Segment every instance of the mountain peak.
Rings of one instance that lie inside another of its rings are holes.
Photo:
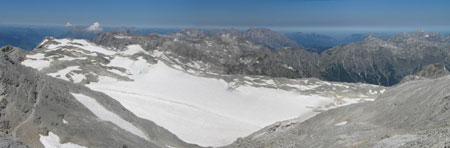
[[[251,41],[257,44],[262,44],[267,46],[272,49],[276,49],[284,47],[297,47],[301,48],[303,47],[296,42],[288,38],[284,35],[271,30],[266,28],[251,28],[244,32],[240,37]]]
[[[440,63],[435,63],[437,64],[432,64],[424,66],[425,67],[420,68],[416,74],[418,76],[434,79],[434,78],[438,78],[450,74],[450,72],[446,69],[444,65]]]

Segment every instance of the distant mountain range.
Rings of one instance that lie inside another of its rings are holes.
[[[368,37],[373,37],[378,38],[383,40],[387,40],[391,35],[384,33],[365,33],[353,34],[349,35],[343,39],[337,39],[333,37],[326,35],[314,33],[308,33],[297,32],[293,33],[285,33],[288,38],[293,40],[304,47],[308,51],[320,53],[326,50],[338,45],[342,45],[354,42],[360,42],[367,38]]]
[[[268,46],[276,47],[270,42],[261,42],[266,39],[279,38],[279,34],[275,36],[271,33],[270,37],[255,36],[251,38],[245,38],[241,36],[242,32],[231,30],[220,30],[209,33],[199,30],[191,31],[186,30],[170,35],[133,35],[126,39],[115,38],[116,34],[108,33],[101,34],[93,41],[101,45],[123,48],[128,44],[138,44],[149,50],[155,50],[159,48],[164,48],[171,51],[171,55],[185,57],[187,61],[198,60],[211,65],[212,71],[227,74],[239,74],[262,75],[277,77],[298,78],[316,77],[324,80],[350,82],[362,82],[389,86],[400,82],[402,78],[415,72],[422,66],[435,63],[441,63],[449,68],[450,62],[448,58],[450,51],[449,35],[444,35],[437,33],[418,32],[397,34],[386,40],[379,39],[370,35],[362,41],[333,47],[319,54],[307,51],[299,47],[285,47],[274,50]],[[261,40],[257,44],[250,40]],[[269,33],[258,33],[262,35],[269,35]]]
[[[60,27],[16,27],[0,26],[0,46],[12,45],[13,46],[19,47],[23,49],[30,50],[34,49],[42,40],[44,38],[47,36],[61,36],[63,32],[65,32],[69,31],[69,29]]]
[[[278,77],[299,78],[316,77],[324,80],[350,82],[362,82],[389,86],[400,82],[403,77],[417,71],[421,66],[434,63],[443,63],[447,68],[450,64],[445,56],[450,53],[446,50],[449,46],[447,42],[449,35],[443,35],[436,33],[417,32],[411,33],[402,33],[394,35],[370,33],[351,35],[343,40],[336,40],[329,36],[311,33],[291,33],[286,35],[262,28],[249,29],[244,31],[232,29],[208,30],[195,29],[169,30],[159,30],[165,34],[147,34],[158,30],[140,30],[132,28],[117,28],[110,30],[95,32],[86,31],[83,27],[72,27],[72,29],[61,29],[50,33],[58,37],[79,38],[88,39],[102,45],[122,48],[131,43],[139,44],[144,47],[153,50],[160,46],[168,46],[174,56],[188,57],[192,60],[199,60],[214,65],[215,71],[227,74],[241,74],[262,75]],[[43,36],[44,31],[27,30],[17,34],[26,36],[5,35],[4,42],[19,44],[30,49],[34,41]],[[133,40],[115,38],[115,33],[127,36],[132,36]],[[22,42],[27,40],[34,40],[31,42]],[[434,52],[427,52],[434,49]],[[29,38],[24,40],[19,38]],[[217,59],[221,59],[220,63]],[[107,32],[112,31],[117,33]]]
[[[354,42],[363,41],[366,37],[370,36],[386,40],[390,35],[379,33],[370,33],[352,34],[343,39],[336,39],[330,36],[314,33],[307,33],[297,32],[284,34],[275,32],[271,30],[263,28],[254,28],[243,32],[235,29],[209,30],[207,31],[199,29],[181,29],[185,31],[189,30],[191,31],[196,30],[208,34],[222,34],[227,33],[238,36],[243,39],[251,41],[256,44],[261,44],[266,46],[271,49],[276,49],[284,47],[296,47],[303,48],[309,51],[320,53],[334,46]],[[87,26],[54,27],[23,26],[23,27],[0,26],[0,46],[10,45],[22,48],[22,49],[31,50],[37,46],[41,42],[43,37],[50,36],[60,38],[72,38],[93,40],[100,32],[116,32],[142,35],[154,33],[162,34],[180,32],[184,32],[177,29],[145,29],[128,27],[106,28],[102,31],[90,31],[86,30]]]
[[[33,50],[38,44],[42,42],[42,39],[48,36],[59,38],[67,38],[86,39],[91,40],[101,32],[86,31],[86,26],[57,27],[50,27],[28,26],[23,26],[19,27],[15,26],[0,26],[0,47],[8,45],[19,47],[26,50]],[[105,28],[105,32],[124,32],[136,34],[144,34],[157,33],[164,34],[170,32],[177,32],[179,29],[140,29],[134,28],[120,27],[118,28]]]

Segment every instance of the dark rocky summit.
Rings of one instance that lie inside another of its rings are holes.
[[[416,75],[422,77],[430,78],[432,79],[442,77],[447,75],[450,74],[450,72],[446,69],[444,65],[438,63],[436,64],[431,64],[423,67],[419,69]]]

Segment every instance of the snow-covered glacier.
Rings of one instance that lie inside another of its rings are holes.
[[[28,54],[22,64],[36,69],[50,76],[84,85],[94,90],[102,92],[117,100],[126,108],[139,117],[150,120],[172,132],[186,142],[198,144],[202,146],[223,146],[229,144],[238,138],[246,136],[266,126],[277,122],[295,118],[302,120],[310,118],[321,111],[340,106],[363,101],[370,101],[380,94],[384,92],[385,88],[380,86],[365,84],[326,82],[313,78],[299,79],[274,78],[262,76],[240,75],[226,75],[208,72],[197,65],[205,65],[194,61],[181,66],[176,58],[165,56],[166,52],[162,49],[150,51],[144,49],[138,45],[129,45],[124,49],[118,49],[96,45],[85,40],[47,38],[40,44],[38,48]]]

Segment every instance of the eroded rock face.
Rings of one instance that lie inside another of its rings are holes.
[[[425,66],[418,70],[419,71],[415,74],[418,76],[433,79],[445,76],[449,74],[450,74],[450,72],[446,69],[444,65],[437,63],[439,64],[432,64]]]
[[[435,63],[437,64],[433,64],[427,65],[419,69],[417,73],[413,75],[409,75],[403,78],[403,80],[398,84],[400,84],[411,81],[427,79],[434,79],[442,77],[450,74],[450,73],[445,67],[445,66],[439,63]]]
[[[27,148],[29,147],[22,142],[18,140],[20,139],[17,139],[5,133],[1,132],[0,133],[0,147],[5,148]]]
[[[116,101],[103,93],[93,91],[83,86],[66,81],[53,78],[39,73],[35,70],[21,65],[15,58],[16,54],[10,56],[10,54],[17,53],[12,50],[19,50],[19,49],[2,48],[0,56],[0,129],[18,138],[31,147],[43,148],[42,141],[42,137],[46,137],[50,133],[58,135],[60,144],[69,143],[87,147],[165,147],[169,146],[178,147],[198,147],[198,146],[185,143],[165,129],[160,127],[153,122],[143,119],[137,117],[126,109]],[[105,108],[126,122],[128,122],[143,133],[144,137],[139,136],[110,121],[101,120],[89,109],[78,101],[73,94],[81,94],[95,100]]]
[[[414,81],[396,86],[377,98],[374,102],[367,102],[347,106],[329,110],[319,114],[312,118],[303,122],[283,122],[269,126],[247,137],[239,139],[234,143],[226,147],[443,147],[450,144],[449,122],[450,118],[449,103],[450,105],[450,75],[435,79],[429,79]]]

